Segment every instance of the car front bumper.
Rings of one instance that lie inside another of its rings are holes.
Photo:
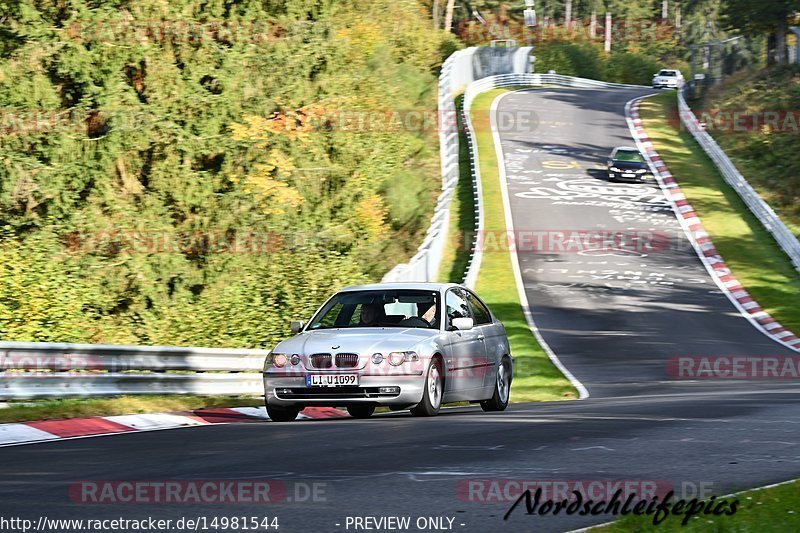
[[[303,372],[291,376],[270,372],[263,372],[266,403],[276,406],[308,405],[336,407],[364,403],[396,407],[415,405],[421,401],[425,384],[425,377],[422,371],[387,375],[359,374],[359,385],[355,387],[311,387],[306,385],[306,375],[318,372]],[[393,387],[399,389],[395,392],[386,392],[379,389]]]
[[[612,180],[626,181],[637,182],[641,182],[646,181],[649,176],[649,173],[638,173],[615,172],[608,170],[608,178]]]

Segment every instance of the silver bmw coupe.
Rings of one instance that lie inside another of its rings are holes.
[[[435,416],[444,402],[479,402],[484,411],[503,411],[508,404],[513,368],[513,360],[504,326],[472,291],[460,285],[435,283],[384,283],[344,288],[328,299],[307,323],[292,321],[291,328],[295,336],[279,343],[268,355],[263,371],[267,412],[273,421],[293,421],[305,406],[345,407],[351,416],[362,419],[371,416],[377,406],[388,406],[393,410],[410,409],[415,416]]]

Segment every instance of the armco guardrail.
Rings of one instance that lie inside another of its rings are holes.
[[[152,394],[240,395],[262,395],[263,387],[260,373],[268,352],[263,350],[250,350],[145,346],[92,345],[77,344],[0,342],[0,400]]]
[[[790,231],[773,210],[758,194],[747,181],[712,137],[702,127],[687,103],[683,94],[679,91],[678,98],[678,104],[681,123],[693,136],[698,143],[712,160],[726,181],[739,195],[753,214],[774,238],[778,244],[789,257],[796,270],[800,273],[800,243],[795,235]]]

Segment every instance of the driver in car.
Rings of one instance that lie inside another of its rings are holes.
[[[364,304],[361,309],[360,316],[360,324],[366,326],[377,326],[383,310],[381,304],[373,303],[369,304]]]

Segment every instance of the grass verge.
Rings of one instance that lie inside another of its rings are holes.
[[[771,236],[750,211],[738,195],[724,180],[712,162],[688,132],[678,130],[677,125],[666,118],[677,116],[677,99],[673,91],[643,100],[640,106],[640,114],[650,139],[697,213],[719,252],[733,273],[761,307],[794,333],[800,332],[800,307],[796,304],[800,296],[800,277],[788,258]]]
[[[263,402],[263,398],[248,396],[236,397],[214,396],[190,396],[157,395],[153,396],[122,396],[111,398],[97,398],[87,399],[81,398],[37,401],[20,403],[9,403],[7,408],[0,409],[0,423],[115,415],[194,410],[199,408],[261,406]]]
[[[577,392],[571,384],[551,362],[529,328],[522,309],[513,272],[510,253],[505,252],[491,252],[483,255],[476,287],[476,291],[505,326],[516,365],[511,397],[512,401],[545,401],[571,399],[577,398]],[[480,94],[472,104],[471,117],[477,140],[484,207],[485,231],[505,235],[506,225],[496,153],[490,123],[490,108],[494,99],[508,90],[499,89]]]
[[[605,533],[652,531],[665,532],[751,532],[774,531],[791,531],[800,526],[800,481],[793,482],[765,489],[757,489],[744,492],[733,497],[724,498],[731,502],[735,499],[739,500],[736,513],[730,516],[701,515],[690,518],[686,526],[680,525],[684,517],[671,515],[654,528],[652,516],[628,516],[608,525],[592,530]]]
[[[766,68],[748,68],[728,77],[710,90],[702,101],[692,105],[707,123],[707,130],[757,191],[781,217],[785,224],[800,238],[800,153],[797,149],[798,124],[795,111],[800,105],[800,65],[783,65]],[[750,113],[752,118],[739,120],[744,113]],[[726,121],[726,117],[737,117]]]

